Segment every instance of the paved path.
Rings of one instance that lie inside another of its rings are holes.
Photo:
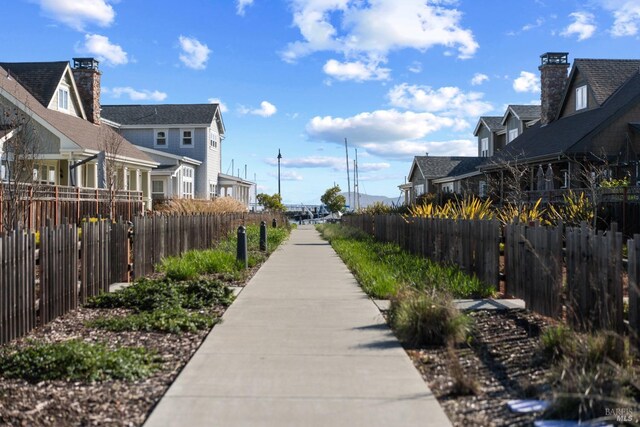
[[[403,349],[388,328],[376,307],[359,288],[354,278],[332,249],[309,225],[294,231],[288,242],[271,256],[224,315],[224,322],[214,328],[147,420],[146,427],[171,426],[368,426],[430,426],[447,427],[449,421]]]

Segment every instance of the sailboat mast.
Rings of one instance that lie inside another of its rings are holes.
[[[347,172],[348,192],[348,204],[351,208],[351,196],[350,175],[349,164],[348,151],[348,147],[347,138],[345,138],[345,146],[346,162]]]

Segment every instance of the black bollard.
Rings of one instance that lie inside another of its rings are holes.
[[[277,220],[274,218],[272,222],[272,227],[275,228],[277,227]]]
[[[237,261],[244,263],[244,269],[248,268],[247,242],[246,229],[244,226],[239,226],[237,232]]]
[[[265,221],[261,221],[260,226],[260,241],[259,246],[260,244],[260,250],[266,252],[267,250],[267,226]]]

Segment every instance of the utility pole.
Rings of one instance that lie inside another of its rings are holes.
[[[279,148],[278,157],[277,155],[278,165],[278,194],[280,197],[281,193],[281,187],[280,172],[280,168],[282,156]]]
[[[347,138],[345,138],[345,143],[346,163],[347,171],[348,191],[348,200],[349,206],[351,209],[351,196],[350,177],[349,164],[348,151],[348,147]]]
[[[358,157],[358,151],[356,147],[355,152],[355,156],[354,177],[354,191],[356,199],[354,203],[357,207],[358,210],[360,210],[360,203],[359,182],[359,178]]]

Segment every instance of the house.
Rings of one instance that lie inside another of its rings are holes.
[[[460,177],[465,178],[479,177],[481,174],[476,168],[485,158],[477,157],[445,156],[415,156],[408,176],[408,180],[405,184],[398,186],[404,194],[405,205],[414,204],[420,197],[428,193],[446,192],[449,193],[463,193],[473,191],[472,187],[467,188],[461,181]]]
[[[221,151],[225,133],[225,129],[219,104],[207,104],[114,105],[102,105],[102,120],[117,129],[126,138],[160,164],[159,168],[152,172],[152,190],[155,198],[168,198],[172,197],[210,199],[220,196],[231,196],[248,205],[252,183],[241,178],[221,173]]]
[[[99,161],[97,156],[108,142],[113,142],[118,150],[107,155],[109,161],[114,161],[118,189],[141,191],[146,204],[150,207],[151,193],[150,172],[157,164],[153,159],[100,122],[100,73],[97,61],[91,58],[74,58],[73,69],[67,61],[56,62],[0,63],[0,107],[3,111],[2,126],[5,140],[22,127],[8,123],[9,112],[18,112],[32,123],[38,148],[33,174],[35,180],[43,184],[70,186],[81,188],[103,188]],[[11,178],[4,175],[8,163],[2,167],[3,180]],[[2,156],[5,162],[12,162],[11,156]]]
[[[506,127],[502,124],[503,116],[482,116],[479,120],[474,131],[474,135],[478,140],[478,157],[490,157],[492,156],[506,145]]]
[[[640,60],[592,59],[575,59],[569,75],[568,53],[552,53],[541,54],[541,119],[516,138],[480,168],[485,172],[499,178],[500,188],[493,189],[501,198],[505,198],[505,172],[516,165],[527,169],[521,182],[515,183],[523,189],[534,192],[585,187],[593,166],[605,167],[607,176],[617,178],[628,176],[634,184],[639,181],[638,158],[640,151],[640,134],[637,127],[640,122]]]
[[[541,106],[537,105],[509,105],[506,110],[501,123],[504,128],[506,139],[505,145],[510,143],[532,126],[540,120],[541,114]]]

